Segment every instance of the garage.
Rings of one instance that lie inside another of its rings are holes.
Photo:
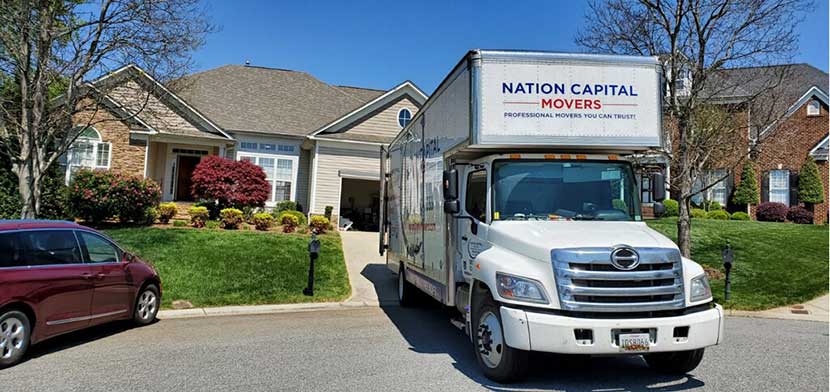
[[[379,226],[379,208],[380,204],[379,197],[379,181],[344,177],[341,181],[340,204],[340,220],[339,225],[341,228],[350,225],[350,230],[367,231],[377,231]]]

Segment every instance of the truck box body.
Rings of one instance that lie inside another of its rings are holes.
[[[676,245],[641,222],[639,189],[628,156],[662,148],[661,99],[661,68],[656,58],[478,50],[469,52],[449,74],[409,124],[381,153],[381,212],[380,253],[386,253],[388,267],[399,275],[399,296],[410,284],[447,306],[454,306],[463,314],[467,332],[484,329],[494,327],[492,320],[477,326],[482,297],[497,304],[501,337],[509,348],[567,353],[605,354],[644,349],[652,353],[701,349],[719,342],[723,326],[721,308],[714,305],[702,267],[681,257]],[[691,323],[694,334],[678,335],[677,325]],[[483,349],[490,361],[502,354]],[[579,326],[585,326],[593,335],[586,337]]]

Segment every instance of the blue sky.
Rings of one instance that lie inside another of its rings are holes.
[[[327,83],[384,89],[390,88],[404,80],[412,80],[429,95],[466,51],[473,48],[576,51],[573,39],[584,19],[586,7],[582,1],[549,0],[545,1],[424,1],[409,2],[387,1],[297,1],[207,0],[208,11],[221,30],[208,36],[206,45],[195,54],[196,70],[208,69],[227,64],[243,64],[247,59],[254,65],[306,71]],[[815,8],[800,25],[801,43],[795,62],[806,62],[828,71],[828,0],[817,0]]]

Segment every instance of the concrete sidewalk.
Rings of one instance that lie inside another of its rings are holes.
[[[387,269],[385,256],[380,256],[378,252],[378,232],[345,231],[340,233],[346,263],[352,290],[352,296],[345,302],[349,304],[360,304],[370,306],[378,306],[382,304],[397,304],[396,282],[393,273]]]
[[[825,295],[802,304],[788,306],[761,311],[747,311],[727,309],[725,314],[732,316],[779,319],[830,322],[830,295]]]

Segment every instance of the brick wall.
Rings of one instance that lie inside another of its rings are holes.
[[[80,125],[90,122],[95,129],[101,134],[102,142],[111,142],[111,163],[110,170],[117,171],[129,175],[140,176],[144,176],[144,168],[145,150],[146,146],[142,145],[130,145],[130,126],[103,108],[96,111],[86,111],[76,114],[74,118],[74,123]]]
[[[807,116],[807,104],[805,104],[784,121],[780,126],[762,137],[755,159],[759,188],[763,182],[764,173],[773,170],[786,170],[799,172],[810,151],[828,135],[828,107],[822,104],[820,116]],[[815,206],[815,223],[823,223],[827,220],[828,182],[828,169],[827,162],[818,162],[825,190],[825,203]],[[753,217],[755,212],[753,207],[752,213]],[[765,200],[762,195],[761,200]]]

